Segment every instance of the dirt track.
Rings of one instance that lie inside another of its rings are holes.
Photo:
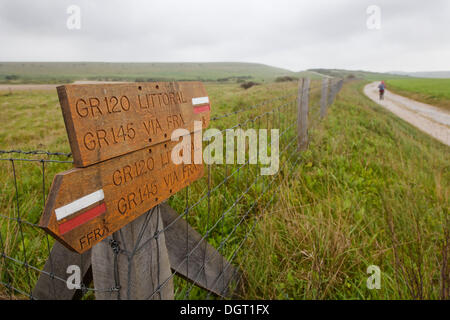
[[[0,91],[10,91],[14,92],[19,91],[41,91],[56,90],[56,87],[61,85],[63,84],[0,84]],[[76,81],[72,84],[90,84],[113,83],[124,83],[122,82],[114,81],[116,82],[103,81],[89,81],[85,80],[87,81]]]
[[[60,84],[0,84],[0,91],[10,91],[14,92],[19,91],[42,91],[55,90],[55,88]]]
[[[413,100],[390,92],[391,91],[386,90],[384,100],[379,100],[378,87],[378,81],[365,86],[364,92],[369,98],[416,127],[422,131],[428,134],[447,145],[450,146],[450,113],[436,107]]]

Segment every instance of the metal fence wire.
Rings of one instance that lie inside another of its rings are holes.
[[[223,135],[230,129],[279,129],[279,171],[274,175],[260,175],[261,163],[251,164],[248,156],[243,164],[205,164],[205,173],[203,177],[171,197],[166,202],[178,213],[177,217],[165,224],[160,219],[160,204],[138,218],[142,222],[133,246],[128,248],[122,244],[124,235],[120,230],[101,243],[109,246],[111,251],[111,285],[104,287],[94,286],[92,277],[84,277],[77,297],[124,299],[132,298],[130,282],[133,259],[138,255],[152,252],[150,272],[157,274],[157,282],[144,298],[151,299],[165,298],[164,290],[169,286],[173,287],[175,299],[199,299],[231,297],[239,298],[240,289],[245,283],[245,264],[247,256],[251,249],[246,245],[261,216],[269,212],[277,199],[277,186],[294,172],[302,159],[302,153],[298,151],[297,117],[299,101],[296,87],[288,94],[228,113],[211,117],[210,127],[218,128]],[[57,173],[71,168],[73,161],[70,153],[40,151],[0,150],[0,171],[3,176],[0,197],[0,299],[40,299],[33,292],[39,277],[47,276],[53,283],[48,289],[48,297],[58,299],[60,287],[65,287],[69,275],[55,273],[59,258],[51,255],[55,240],[41,229],[38,224],[53,176]],[[181,218],[187,222],[183,236],[186,244],[186,254],[177,261],[177,265],[171,265],[171,270],[159,270],[161,255],[161,239]],[[313,129],[321,119],[320,103],[325,101],[331,104],[343,82],[331,80],[328,92],[322,88],[325,82],[313,81],[309,90],[309,130]],[[213,279],[205,279],[206,267],[214,259],[219,265]],[[90,269],[90,256],[74,253],[81,268]],[[225,259],[217,259],[217,255],[206,254],[210,245]],[[124,276],[118,268],[125,260],[129,265]],[[189,225],[198,233],[199,237],[190,239]],[[92,270],[82,270],[82,274],[88,274]],[[206,286],[217,290],[205,290]],[[197,265],[192,268],[195,257]]]

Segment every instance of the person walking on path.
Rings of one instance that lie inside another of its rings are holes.
[[[380,100],[384,100],[384,94],[386,87],[384,80],[383,82],[382,80],[378,87],[379,89],[379,94]]]

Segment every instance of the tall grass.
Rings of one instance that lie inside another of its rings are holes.
[[[450,112],[450,79],[392,79],[387,81],[388,88],[394,92],[428,104],[434,105]]]
[[[336,103],[329,111],[329,116],[312,131],[310,148],[303,155],[302,164],[295,174],[284,179],[278,192],[279,197],[271,212],[262,216],[250,241],[249,258],[244,264],[247,280],[244,297],[271,299],[449,299],[449,189],[450,179],[448,147],[432,139],[376,105],[361,94],[362,83],[356,82],[345,85]],[[368,265],[378,265],[381,269],[381,290],[369,290],[366,286]]]

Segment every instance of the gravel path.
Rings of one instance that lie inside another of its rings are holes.
[[[386,90],[384,100],[379,100],[378,85],[378,81],[365,86],[364,92],[369,98],[424,132],[428,134],[447,145],[450,146],[450,113],[436,107],[413,100],[390,92],[391,91]]]
[[[0,91],[5,91],[9,92],[10,91],[14,92],[19,91],[47,91],[52,90],[56,92],[56,87],[57,87],[63,84],[0,84]],[[71,83],[74,84],[94,84],[115,83],[123,83],[125,82],[117,81],[96,81],[81,80]]]

